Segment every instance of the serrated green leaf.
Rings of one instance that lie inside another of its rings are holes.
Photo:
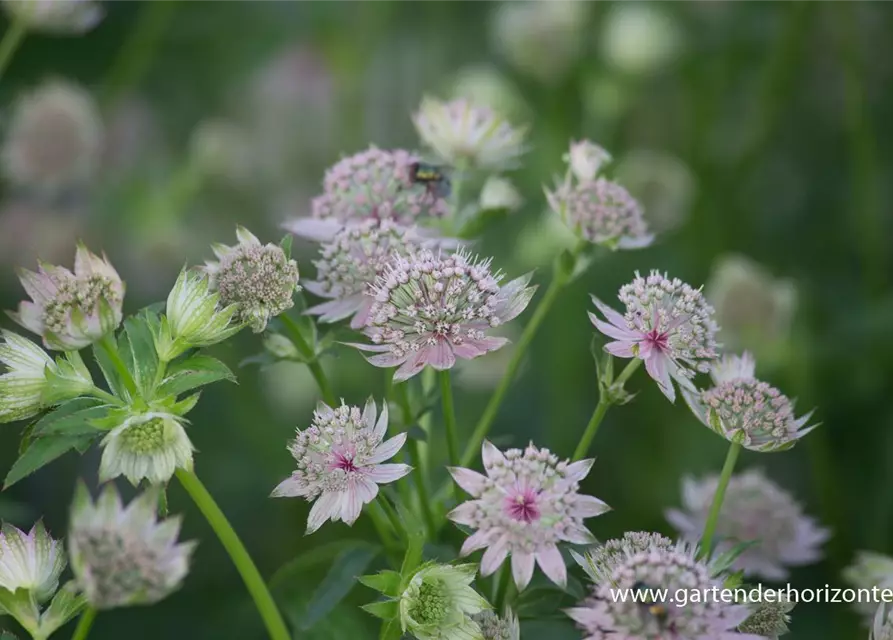
[[[70,580],[56,594],[48,607],[41,616],[39,627],[44,637],[48,637],[54,632],[80,613],[86,605],[86,598],[78,593],[75,582]]]
[[[130,395],[127,391],[116,369],[114,364],[99,342],[93,345],[93,355],[98,365],[109,388],[114,395],[125,400],[130,400]]]
[[[712,577],[716,577],[726,572],[744,551],[760,542],[759,540],[752,540],[738,543],[731,548],[719,555],[709,563]]]
[[[54,436],[34,439],[13,465],[4,482],[4,490],[61,456],[72,449],[88,445],[96,436],[84,435],[74,435],[70,436]]]
[[[392,620],[399,614],[398,601],[396,600],[385,600],[362,605],[360,608],[370,614],[383,620]]]
[[[347,595],[356,583],[357,579],[368,567],[377,555],[378,551],[374,549],[358,547],[343,552],[336,558],[329,571],[314,593],[300,622],[300,629],[308,630],[335,608]]]
[[[180,401],[170,404],[170,412],[179,416],[184,416],[190,412],[196,405],[200,399],[201,393],[199,392],[186,397]]]
[[[219,381],[225,380],[236,383],[236,378],[229,368],[222,362],[209,356],[197,355],[171,366],[164,381],[157,390],[159,395],[177,396],[187,391]]]
[[[131,372],[138,389],[144,399],[151,398],[158,365],[158,358],[148,313],[139,316],[128,318],[124,323],[124,331],[121,337],[122,346],[121,351],[122,358]]]
[[[391,596],[397,595],[400,584],[401,576],[397,571],[385,570],[376,574],[360,576],[358,578],[360,583],[372,589]]]
[[[106,417],[111,407],[102,404],[101,400],[90,398],[79,398],[60,405],[57,409],[45,415],[34,425],[31,433],[32,437],[88,435],[92,434],[97,435],[103,431],[92,422]]]

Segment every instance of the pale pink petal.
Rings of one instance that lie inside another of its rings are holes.
[[[390,351],[392,347],[386,344],[376,344],[356,343],[342,342],[343,345],[353,347],[363,351],[380,353]]]
[[[592,496],[582,495],[577,494],[575,498],[573,506],[573,513],[578,516],[584,518],[594,517],[612,510],[606,503]]]
[[[341,507],[340,502],[341,493],[337,492],[324,492],[317,499],[311,509],[308,519],[306,534],[310,534],[316,531],[324,523],[340,512]]]
[[[567,466],[566,479],[578,482],[583,480],[590,472],[595,460],[594,458],[590,458],[575,462]]]
[[[309,487],[304,480],[293,477],[290,477],[279,484],[271,493],[271,497],[302,497],[306,495],[309,490]]]
[[[377,412],[377,407],[374,400],[371,396],[367,399],[362,415],[362,421],[365,427],[370,430],[374,429]]]
[[[373,439],[375,443],[380,443],[386,433],[389,421],[389,410],[387,401],[385,401],[382,407],[382,410],[373,429]]]
[[[377,464],[389,459],[395,455],[402,447],[405,442],[407,435],[405,431],[391,438],[380,445],[373,451],[372,455],[364,460],[364,464],[369,465]]]
[[[40,274],[24,269],[18,269],[17,274],[23,287],[30,298],[35,302],[41,305],[54,296],[57,291],[57,286],[46,274]]]
[[[500,463],[505,464],[505,458],[501,451],[496,447],[489,440],[485,440],[482,445],[482,458],[485,469],[489,469]]]
[[[488,481],[487,477],[475,471],[466,468],[456,467],[448,467],[448,470],[457,484],[466,492],[475,497],[479,497],[482,492],[486,487]]]
[[[566,567],[562,557],[556,546],[552,545],[544,548],[536,552],[536,560],[542,570],[551,581],[562,587],[566,587],[567,577]]]
[[[452,368],[456,362],[456,358],[451,345],[449,341],[445,340],[438,340],[437,343],[428,349],[427,363],[436,370],[440,371]]]
[[[478,502],[473,500],[462,503],[449,512],[447,517],[454,522],[468,526],[472,526],[477,523],[478,519],[476,515],[478,511]]]
[[[633,352],[633,346],[638,343],[625,341],[613,341],[608,343],[604,347],[605,351],[617,357],[624,358],[631,358],[635,356]]]
[[[527,287],[533,273],[529,273],[508,283],[500,289],[495,306],[495,314],[503,323],[511,321],[526,309],[537,289],[537,286]]]
[[[671,402],[675,402],[675,388],[672,383],[667,367],[667,357],[660,353],[654,352],[645,361],[646,369],[651,377],[657,382],[660,389]]]
[[[428,349],[422,349],[406,358],[403,364],[394,374],[393,378],[395,382],[405,381],[419,373],[424,367],[427,361]]]
[[[692,521],[690,517],[681,511],[676,509],[667,509],[664,513],[666,520],[678,531],[683,535],[688,534],[693,532],[699,527]]]
[[[506,537],[501,537],[487,548],[481,560],[481,575],[485,577],[491,575],[496,571],[506,558],[508,554],[508,549]]]
[[[511,559],[513,579],[519,591],[525,589],[532,577],[535,565],[535,557],[533,553],[518,552],[514,552]]]
[[[406,361],[407,357],[406,355],[401,356],[397,356],[391,353],[384,353],[373,356],[367,356],[366,360],[374,366],[388,368],[394,367],[402,364]]]
[[[593,325],[603,334],[616,340],[624,341],[635,340],[641,337],[640,333],[635,332],[625,328],[621,328],[605,322],[601,320],[592,312],[587,313]]]
[[[31,302],[24,301],[19,304],[18,314],[13,312],[8,313],[9,317],[18,324],[36,334],[42,334],[44,330],[43,315],[41,308],[37,305]]]
[[[340,504],[340,519],[350,526],[358,517],[362,508],[363,503],[360,496],[359,488],[360,482],[350,482],[346,490],[342,492]]]
[[[459,556],[464,557],[479,549],[483,548],[489,545],[491,536],[490,532],[486,531],[477,531],[466,539],[461,548]]]
[[[325,323],[333,323],[344,319],[355,313],[358,309],[357,300],[352,298],[334,300],[311,307],[304,311],[304,315],[316,315],[320,316],[319,321]]]
[[[467,340],[465,344],[470,344],[481,352],[481,354],[498,350],[510,342],[507,338],[496,336],[488,336],[479,340]]]
[[[308,281],[302,279],[301,284],[305,290],[320,298],[332,298],[333,296],[327,285],[323,283],[315,281]]]
[[[592,533],[584,527],[574,522],[567,523],[567,525],[562,536],[562,539],[573,544],[588,545],[594,544],[596,540]]]
[[[371,310],[373,305],[373,301],[369,296],[363,295],[363,299],[350,323],[350,328],[357,330],[364,328],[368,323],[371,316]]]
[[[397,480],[407,475],[413,469],[409,465],[403,464],[379,464],[365,469],[364,470],[365,476],[372,481],[379,484],[386,484]]]
[[[333,240],[338,231],[343,227],[342,223],[332,219],[320,219],[308,217],[304,217],[286,222],[283,226],[285,229],[298,236],[317,242],[328,242]]]
[[[459,344],[453,344],[453,350],[455,355],[460,358],[467,359],[473,359],[486,353],[486,351],[480,348],[475,342],[466,340]]]
[[[591,296],[592,301],[596,307],[605,317],[609,323],[618,328],[623,329],[628,329],[628,324],[623,315],[601,301],[596,296]]]

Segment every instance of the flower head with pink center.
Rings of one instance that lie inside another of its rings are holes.
[[[724,588],[722,580],[712,577],[708,567],[694,558],[693,549],[681,547],[671,548],[656,547],[631,554],[614,568],[609,580],[593,587],[591,595],[577,607],[566,611],[583,631],[586,640],[767,640],[761,636],[738,633],[735,629],[751,614],[747,606],[725,603],[721,598],[701,597],[697,602],[693,599],[685,607],[667,603],[663,615],[656,615],[643,605],[643,598],[654,599],[654,591],[666,589],[668,594],[684,592],[691,595],[697,592],[701,595]],[[636,590],[640,594],[635,600],[631,595]],[[626,598],[618,597],[622,592],[627,594]]]
[[[285,228],[300,236],[319,241],[326,241],[344,222],[370,219],[391,220],[408,226],[419,218],[427,216],[440,217],[449,212],[448,202],[435,190],[428,189],[425,185],[413,181],[413,165],[420,161],[419,157],[405,150],[383,150],[373,146],[367,150],[342,159],[326,171],[323,183],[324,192],[313,200],[311,216],[286,222]]]
[[[583,520],[607,512],[610,508],[601,500],[578,493],[579,483],[589,472],[594,461],[590,459],[572,463],[561,461],[547,449],[539,449],[531,444],[524,450],[510,449],[503,453],[486,440],[481,451],[486,475],[464,468],[452,467],[450,472],[457,484],[475,498],[456,507],[448,516],[455,522],[477,530],[463,545],[460,555],[465,556],[478,549],[486,548],[481,563],[481,575],[492,575],[510,554],[514,582],[521,590],[530,582],[536,562],[552,582],[564,586],[567,579],[566,566],[557,545],[562,542],[577,544],[593,544],[594,536],[583,526]]]
[[[742,570],[746,576],[758,576],[770,580],[783,580],[789,575],[788,567],[807,565],[822,558],[821,546],[830,536],[829,530],[818,526],[815,520],[805,514],[792,495],[766,477],[761,470],[751,470],[732,477],[728,485],[716,531],[719,541],[716,553],[720,554],[741,543],[754,543],[739,555],[732,566],[732,570]],[[683,508],[667,510],[666,517],[687,541],[696,542],[700,536],[707,518],[718,483],[718,476],[713,475],[700,480],[685,478],[683,482]]]
[[[689,406],[701,422],[729,441],[738,442],[747,449],[763,452],[783,451],[792,447],[800,439],[819,425],[806,426],[812,415],[812,411],[797,419],[794,413],[794,403],[776,388],[755,378],[755,361],[746,351],[742,356],[726,356],[715,365],[711,373],[715,386],[704,391],[683,390],[683,395]]]
[[[600,332],[614,340],[604,346],[608,353],[621,358],[638,358],[644,361],[648,372],[671,402],[675,400],[674,380],[684,389],[695,390],[692,379],[696,373],[709,371],[710,364],[717,356],[715,336],[718,328],[713,318],[713,309],[707,302],[699,289],[695,289],[678,279],[671,279],[657,271],[644,278],[637,273],[633,282],[620,288],[619,297],[626,307],[625,315],[618,313],[593,296],[593,302],[606,320],[590,312],[590,320]]]
[[[314,413],[312,427],[299,431],[289,449],[299,465],[297,470],[273,490],[272,497],[301,497],[315,502],[308,518],[307,534],[312,533],[328,520],[336,521],[341,520],[351,526],[359,516],[363,505],[372,501],[378,495],[378,485],[392,482],[408,474],[412,468],[404,464],[381,464],[398,453],[406,439],[406,432],[382,442],[388,426],[387,404],[383,408],[377,419],[376,403],[370,398],[362,411],[357,407],[344,405],[334,409],[322,403]]]
[[[500,287],[501,273],[492,273],[489,260],[475,261],[463,250],[449,255],[423,249],[409,252],[406,256],[394,255],[384,272],[366,292],[374,300],[364,332],[371,340],[373,345],[354,344],[360,349],[378,353],[368,358],[371,364],[381,367],[399,367],[394,376],[395,381],[405,380],[417,374],[428,364],[438,371],[453,368],[457,358],[472,359],[498,349],[507,343],[507,338],[487,336],[487,330],[512,320],[526,308],[536,288],[527,286],[532,275],[525,275]]]

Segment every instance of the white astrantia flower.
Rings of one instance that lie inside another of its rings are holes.
[[[104,482],[123,475],[136,487],[144,478],[151,484],[161,484],[167,482],[179,467],[188,471],[193,467],[193,446],[183,427],[183,418],[167,413],[150,412],[130,416],[108,433],[101,442],[103,449],[99,472],[100,480]]]
[[[96,0],[2,0],[2,4],[5,10],[12,18],[22,20],[28,29],[51,34],[80,35],[94,28],[104,16],[104,12]]]
[[[479,626],[482,632],[483,640],[520,640],[520,627],[518,617],[508,607],[502,617],[493,612],[488,610],[472,616],[472,618]]]
[[[520,208],[523,203],[523,199],[511,181],[505,178],[495,176],[491,176],[487,180],[481,190],[479,198],[479,205],[482,210],[503,209],[512,212]]]
[[[3,524],[0,528],[0,588],[13,592],[20,589],[27,591],[38,602],[44,602],[50,599],[59,586],[59,578],[66,565],[66,557],[60,541],[54,540],[46,530],[42,522],[37,522],[28,534],[9,524]]]
[[[34,416],[44,408],[42,398],[47,385],[46,370],[55,368],[53,360],[36,344],[14,333],[3,330],[1,333],[4,341],[0,344],[0,361],[6,368],[6,372],[0,375],[0,423],[16,421]]]
[[[416,571],[405,590],[399,597],[399,612],[402,631],[420,640],[484,640],[480,625],[471,617],[491,608],[486,600],[470,586],[476,576],[476,568],[474,564],[452,565],[439,565],[429,564]]]
[[[177,543],[181,519],[174,517],[158,522],[157,513],[159,489],[151,489],[143,492],[125,507],[114,485],[108,484],[94,503],[84,484],[78,484],[72,507],[68,543],[72,568],[77,582],[92,608],[102,610],[125,606],[153,604],[163,599],[179,587],[188,572],[189,561],[195,543]]]
[[[234,247],[217,244],[211,246],[219,261],[207,261],[204,270],[210,277],[211,287],[220,293],[220,301],[224,306],[237,305],[236,319],[248,324],[256,334],[262,332],[272,318],[293,307],[293,294],[301,289],[298,285],[299,274],[296,261],[288,258],[280,246],[270,243],[265,245],[247,229],[239,226],[236,233],[238,242]]]
[[[475,105],[464,99],[456,99],[448,102],[426,97],[413,117],[413,122],[423,143],[434,151],[440,159],[453,166],[462,168],[497,169],[513,164],[526,150],[525,140],[526,129],[513,127],[505,118],[488,107]]]
[[[655,549],[662,549],[667,550],[676,548],[677,544],[672,540],[658,533],[642,532],[628,532],[618,539],[612,539],[587,551],[583,556],[572,550],[571,555],[578,564],[595,584],[601,584],[609,580],[615,568],[629,556],[638,553]]]
[[[665,11],[662,6],[642,3],[621,3],[610,8],[603,22],[603,33],[599,36],[602,54],[609,64],[622,72],[632,75],[647,74],[671,62],[679,51],[684,40],[672,13]]]
[[[830,536],[830,530],[819,526],[814,519],[804,514],[801,506],[792,495],[766,477],[761,470],[751,470],[732,476],[727,488],[716,530],[718,555],[741,543],[755,543],[742,551],[732,565],[732,569],[743,571],[745,576],[758,576],[765,579],[778,581],[788,578],[790,567],[806,565],[819,561],[822,556],[821,546]],[[666,517],[683,538],[693,543],[699,539],[708,516],[719,479],[714,475],[700,480],[684,478],[682,488],[683,500],[682,509],[667,509]]]
[[[847,583],[857,589],[871,589],[875,587],[882,589],[893,589],[893,558],[873,551],[858,551],[854,562],[843,571],[842,576]],[[857,602],[855,607],[865,618],[866,622],[870,622],[875,610],[871,603]]]
[[[466,468],[452,467],[448,469],[457,484],[474,498],[457,506],[447,516],[456,523],[477,530],[464,543],[460,552],[463,557],[481,548],[487,548],[481,560],[481,576],[492,575],[510,555],[513,579],[520,590],[525,588],[532,578],[535,564],[539,565],[548,578],[563,587],[567,579],[566,567],[558,547],[558,543],[591,544],[596,540],[583,524],[583,519],[601,515],[611,509],[598,498],[578,493],[580,481],[588,475],[594,461],[590,459],[572,463],[561,461],[547,449],[539,449],[531,444],[524,450],[510,449],[503,453],[486,440],[481,448],[485,475]]]
[[[362,411],[358,407],[343,405],[335,409],[321,402],[314,414],[312,425],[306,429],[297,431],[295,439],[288,448],[299,465],[296,471],[273,490],[272,497],[301,497],[314,502],[308,518],[307,534],[313,533],[327,520],[344,522],[350,526],[357,520],[364,505],[372,501],[378,494],[378,485],[393,482],[409,473],[412,468],[404,464],[382,464],[400,451],[408,434],[401,433],[383,442],[388,427],[388,412],[386,403],[378,416],[375,402],[370,398]]]
[[[604,166],[612,161],[612,156],[602,147],[586,139],[572,142],[568,154],[563,158],[568,164],[571,171],[578,181],[585,182],[594,180]]]

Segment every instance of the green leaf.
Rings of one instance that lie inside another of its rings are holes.
[[[744,551],[760,542],[759,540],[753,540],[751,541],[741,542],[719,555],[713,560],[709,562],[709,568],[713,577],[717,577],[726,572]]]
[[[0,640],[18,640],[18,638],[11,633],[12,632],[4,631],[0,631]]]
[[[384,620],[391,620],[397,617],[399,613],[398,602],[397,600],[384,600],[367,604],[361,606],[361,609],[374,616]]]
[[[400,586],[401,576],[397,571],[385,570],[373,575],[368,575],[357,577],[360,583],[372,589],[391,596],[397,595]]]
[[[308,549],[304,551],[296,557],[280,567],[269,580],[268,585],[271,590],[282,591],[294,579],[299,579],[308,570],[318,565],[329,563],[340,554],[350,549],[361,548],[371,549],[379,552],[381,547],[362,540],[346,539],[331,542]]]
[[[48,637],[54,632],[80,613],[87,604],[86,598],[78,593],[75,581],[69,581],[58,591],[48,607],[41,616],[39,627],[44,636]]]
[[[356,583],[357,577],[364,572],[379,553],[376,549],[358,547],[344,551],[336,558],[328,573],[316,590],[307,607],[306,613],[300,621],[300,628],[305,631],[311,628],[335,608],[347,595]]]
[[[116,396],[123,399],[128,400],[130,396],[119,375],[114,364],[99,342],[93,345],[94,360],[95,359],[111,392]]]
[[[236,382],[235,376],[223,362],[208,356],[198,355],[189,358],[170,367],[168,374],[163,383],[158,388],[159,395],[170,395],[175,396],[199,387],[223,380]]]
[[[381,631],[379,637],[380,640],[399,640],[403,635],[400,623],[398,618],[392,618],[390,621],[382,625]]]
[[[103,405],[100,400],[91,398],[79,398],[62,404],[55,410],[42,417],[33,427],[31,437],[59,436],[96,435],[103,431],[92,422],[107,417],[110,407],[107,405]]]
[[[143,398],[148,399],[152,397],[153,388],[158,365],[158,358],[153,337],[151,316],[146,312],[139,316],[128,318],[124,323],[124,332],[121,339],[122,343],[121,351],[122,357],[132,374],[135,382]],[[155,317],[154,324],[158,322]]]
[[[95,436],[82,434],[78,435],[54,436],[34,439],[21,455],[10,470],[4,482],[4,491],[22,479],[28,476],[72,449],[89,445]]]
[[[506,208],[499,208],[497,209],[488,209],[480,210],[464,223],[457,235],[461,239],[473,239],[483,235],[487,228],[496,223],[507,218],[510,210]]]
[[[283,250],[289,260],[291,255],[293,240],[293,236],[290,234],[286,234],[280,241],[279,245]]]
[[[521,624],[521,638],[547,638],[550,640],[579,640],[580,634],[573,622],[568,619],[560,620],[537,620],[523,621]]]

